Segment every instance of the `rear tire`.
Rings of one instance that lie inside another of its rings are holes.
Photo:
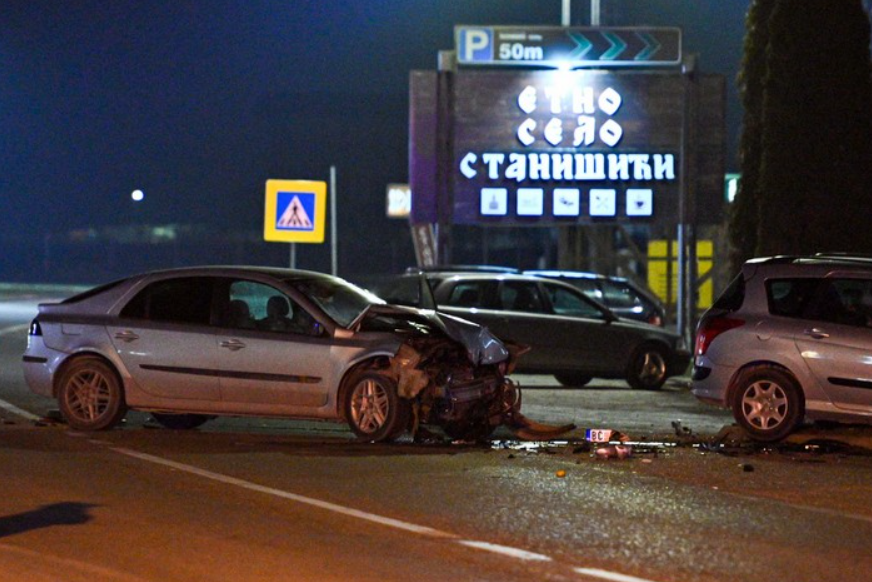
[[[592,379],[592,377],[581,373],[571,372],[561,373],[554,374],[555,379],[564,386],[569,387],[581,387],[587,385]]]
[[[804,416],[804,404],[800,386],[792,374],[782,369],[770,366],[756,366],[742,371],[737,378],[732,405],[733,416],[739,424],[754,440],[765,442],[773,442],[781,440],[790,434],[798,425]]]
[[[101,358],[90,356],[83,356],[75,359],[65,368],[58,382],[58,401],[60,410],[68,425],[76,430],[89,431],[107,430],[118,424],[126,414],[127,408],[120,380],[115,370]]]
[[[372,442],[392,441],[398,437],[408,428],[411,417],[411,403],[408,399],[400,398],[397,392],[397,386],[395,380],[376,372],[368,372],[352,378],[345,405],[346,418],[352,431],[361,439]]]
[[[212,418],[210,416],[198,414],[178,414],[156,413],[151,413],[152,418],[157,422],[166,428],[174,430],[190,430],[199,427]]]

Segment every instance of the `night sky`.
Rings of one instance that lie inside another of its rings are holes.
[[[270,178],[327,179],[330,164],[338,166],[340,235],[364,253],[378,248],[385,237],[407,236],[404,225],[384,218],[385,184],[407,181],[408,77],[412,69],[434,69],[438,51],[452,49],[454,24],[505,24],[560,25],[560,0],[474,0],[443,2],[409,0],[313,1],[219,0],[4,0],[0,5],[0,225],[3,236],[42,237],[45,233],[116,224],[202,222],[220,229],[260,230],[262,223],[264,181]],[[686,51],[698,53],[702,71],[727,75],[729,91],[727,168],[733,169],[741,112],[735,92],[747,0],[602,0],[603,25],[654,25],[683,27]],[[573,25],[588,25],[588,2],[573,2]],[[135,188],[145,191],[145,201],[136,206],[129,197]]]

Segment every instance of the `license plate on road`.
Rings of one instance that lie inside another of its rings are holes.
[[[605,443],[610,441],[614,432],[613,430],[607,429],[586,429],[586,440],[590,442],[599,443]]]

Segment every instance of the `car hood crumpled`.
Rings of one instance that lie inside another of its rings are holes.
[[[476,365],[488,365],[500,363],[508,359],[511,354],[503,342],[493,335],[488,328],[448,314],[434,312],[434,316],[439,319],[447,335],[465,346],[472,362]]]
[[[371,305],[351,327],[359,329],[361,320],[381,314],[387,314],[409,318],[418,318],[423,319],[439,328],[451,339],[461,344],[466,350],[469,358],[473,365],[492,365],[508,360],[511,354],[505,344],[490,332],[487,328],[464,319],[436,311],[395,305]]]

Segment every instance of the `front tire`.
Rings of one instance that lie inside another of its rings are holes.
[[[126,414],[127,408],[123,391],[120,381],[115,370],[103,360],[96,357],[87,356],[78,358],[67,366],[60,378],[58,386],[58,399],[60,411],[69,426],[77,430],[90,431],[107,430],[118,424]]]
[[[732,405],[734,418],[754,440],[765,442],[773,442],[781,440],[790,434],[797,426],[804,416],[804,405],[799,384],[791,373],[781,369],[769,366],[757,366],[742,371],[737,379]]]
[[[346,417],[352,430],[360,439],[372,442],[380,442],[394,440],[407,429],[411,416],[411,402],[398,396],[396,382],[381,373],[369,372],[355,377],[352,381],[345,405]]]
[[[627,381],[633,389],[644,390],[659,390],[665,382],[667,377],[667,361],[664,349],[651,343],[637,348],[631,358],[627,373]]]

